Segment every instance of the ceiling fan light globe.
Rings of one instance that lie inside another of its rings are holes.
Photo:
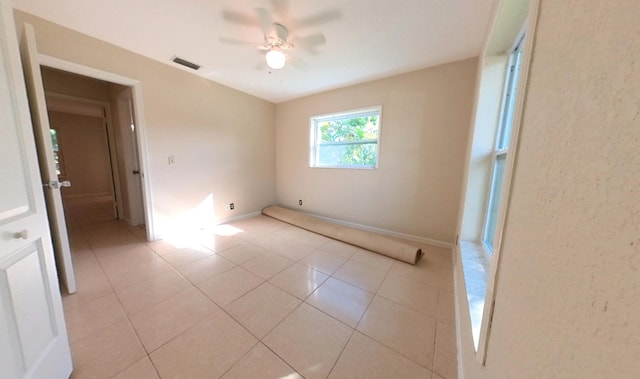
[[[286,56],[282,51],[278,50],[270,50],[266,55],[266,62],[268,66],[272,69],[277,70],[281,69],[285,66]]]

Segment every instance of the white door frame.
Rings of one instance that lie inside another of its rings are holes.
[[[52,111],[72,114],[89,116],[101,118],[106,124],[109,153],[109,157],[111,172],[111,189],[117,210],[115,213],[118,219],[122,219],[121,184],[120,185],[115,136],[111,113],[111,104],[106,102],[47,91],[45,86],[45,93],[47,101],[47,110]],[[84,112],[76,106],[71,105],[67,107],[66,104],[72,104],[74,103],[85,104],[101,108],[98,115],[88,111]],[[60,106],[61,103],[65,105]]]
[[[135,118],[137,137],[137,145],[139,156],[140,173],[141,177],[147,239],[152,241],[157,239],[153,221],[152,195],[151,193],[147,147],[146,144],[146,127],[144,113],[142,89],[142,84],[140,81],[75,63],[63,60],[43,54],[39,54],[39,59],[40,65],[105,81],[126,86],[131,87],[133,95],[134,118]]]

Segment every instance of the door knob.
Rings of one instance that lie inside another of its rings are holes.
[[[136,175],[140,173],[140,171],[138,170],[134,170],[133,169],[132,174]]]
[[[52,180],[54,181],[50,181],[43,184],[44,187],[52,189],[58,189],[61,187],[71,187],[71,182],[69,181],[65,181],[59,182],[56,180]]]
[[[28,239],[29,234],[28,230],[23,230],[23,231],[15,233],[14,234],[14,238],[17,239]]]

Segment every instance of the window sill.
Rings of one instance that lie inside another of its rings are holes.
[[[468,241],[461,241],[459,246],[460,254],[460,260],[462,267],[470,317],[471,327],[474,342],[475,350],[478,350],[486,293],[489,268],[490,263],[486,258],[486,254],[481,244]]]
[[[346,165],[311,165],[310,168],[329,169],[341,169],[362,170],[373,170],[377,169],[377,166],[362,166],[352,165],[354,166]]]

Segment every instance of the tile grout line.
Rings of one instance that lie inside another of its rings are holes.
[[[150,355],[146,348],[142,342],[139,335],[130,318],[128,313],[126,312],[118,295],[110,279],[106,274],[103,267],[101,262],[95,256],[95,252],[81,225],[81,230],[83,234],[85,240],[89,246],[91,251],[108,281],[112,292],[125,316],[126,320],[133,331],[139,343],[146,355],[144,357],[137,360],[135,362],[112,375],[111,377],[116,376],[128,369],[135,364],[145,357],[147,357],[157,373],[157,369],[151,360]],[[105,327],[100,329],[100,331],[105,329],[110,326],[114,325],[116,323],[112,323]],[[97,333],[97,331],[91,334]]]
[[[442,296],[442,290],[437,286],[436,318],[430,317],[417,310],[380,295],[380,291],[388,278],[392,275],[392,271],[395,261],[385,269],[383,278],[373,293],[359,286],[333,276],[342,268],[351,261],[373,267],[378,267],[353,258],[358,251],[354,252],[331,273],[327,273],[307,264],[300,262],[307,257],[320,251],[339,257],[340,255],[324,250],[320,247],[307,245],[294,238],[288,238],[282,235],[281,238],[293,241],[312,249],[311,253],[297,260],[292,260],[288,257],[250,241],[242,239],[242,243],[249,244],[291,261],[292,263],[272,275],[267,279],[260,277],[262,282],[237,298],[225,305],[225,307],[219,306],[199,288],[197,284],[187,278],[174,266],[147,243],[144,244],[166,263],[193,288],[203,295],[236,323],[257,340],[255,344],[228,368],[221,374],[224,375],[236,366],[257,346],[261,344],[287,365],[297,372],[286,360],[265,344],[264,340],[292,314],[300,308],[303,303],[351,329],[351,333],[339,353],[327,375],[330,376],[356,332],[360,333],[375,342],[421,367],[423,367],[435,375],[435,361],[439,324],[438,313],[440,306],[440,300]],[[370,309],[373,302],[377,296],[399,306],[408,309],[435,320],[435,325],[433,343],[433,353],[431,358],[432,368],[428,368],[372,337],[359,331],[358,328],[366,314]],[[257,337],[238,320],[231,315],[225,308],[253,292],[266,282],[301,301],[278,322],[266,332],[262,338]],[[367,304],[354,327],[351,326],[309,303],[307,301],[331,278],[374,295]],[[315,288],[303,300],[294,295],[270,282],[273,278],[296,264],[299,264],[311,270],[320,272],[328,277]],[[86,235],[86,231],[80,226],[80,231],[100,269],[107,279],[111,290],[118,302],[146,355],[159,377],[158,369],[151,359],[150,355],[178,337],[186,333],[205,320],[216,316],[216,312],[200,320],[193,325],[164,343],[152,351],[148,351],[142,342],[139,335],[114,288],[111,278],[106,274],[103,264],[95,252],[96,246],[95,242],[90,242]],[[251,272],[242,265],[261,256],[259,255],[239,264],[232,260],[233,267],[215,274],[211,278],[237,267]],[[114,375],[117,375],[139,362],[143,357]],[[142,242],[140,238],[128,229],[123,229]],[[219,253],[203,245],[207,250],[212,250],[215,256]],[[203,257],[189,263],[193,263],[207,257]],[[131,287],[139,282],[128,285],[124,288]]]

